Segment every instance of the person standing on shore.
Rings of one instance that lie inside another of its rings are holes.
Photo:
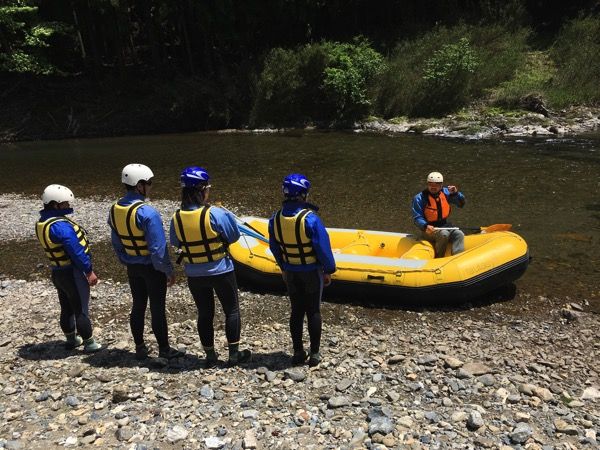
[[[322,329],[322,321],[320,307],[323,287],[331,284],[331,275],[336,269],[328,233],[317,214],[318,208],[306,201],[311,184],[303,174],[294,173],[285,177],[282,186],[284,200],[281,209],[270,218],[268,227],[269,233],[269,247],[281,269],[283,278],[286,284],[291,304],[291,313],[289,323],[294,352],[291,364],[298,365],[304,364],[309,356],[308,364],[313,368],[321,362],[320,345]],[[310,346],[310,356],[305,352],[303,342],[303,325],[305,316],[307,317]]]
[[[130,327],[136,347],[135,354],[138,360],[146,359],[150,352],[144,341],[144,331],[145,313],[149,300],[152,320],[151,324],[159,349],[158,357],[169,359],[183,356],[183,352],[170,348],[166,315],[166,296],[167,286],[173,286],[175,277],[169,255],[161,217],[157,210],[145,202],[152,188],[153,174],[149,167],[142,164],[129,164],[122,169],[121,180],[126,190],[126,195],[111,206],[108,221],[111,231],[111,239],[114,250],[121,263],[127,267],[127,273],[133,301],[130,317]]]
[[[87,235],[84,229],[66,216],[73,213],[70,203],[75,199],[71,189],[61,185],[53,184],[46,187],[42,195],[42,200],[44,207],[40,212],[40,217],[36,225],[36,235],[52,265],[51,279],[57,291],[60,304],[60,326],[66,338],[65,347],[69,349],[73,349],[83,344],[84,352],[96,352],[103,347],[94,340],[92,325],[89,314],[90,286],[97,285],[98,279],[93,270]]]
[[[453,227],[447,220],[451,212],[451,203],[461,208],[465,205],[465,196],[453,185],[443,187],[443,175],[438,172],[431,172],[427,178],[427,188],[415,196],[412,203],[412,210],[414,223],[421,231],[421,238],[433,243],[435,250],[435,257],[439,258],[445,255],[447,244],[451,243],[451,255],[464,251],[464,233],[460,230]]]
[[[200,339],[206,355],[206,368],[214,367],[219,360],[214,345],[214,323],[215,306],[214,293],[216,292],[225,314],[225,331],[228,344],[229,359],[227,363],[231,366],[251,360],[251,350],[239,350],[241,327],[237,284],[234,269],[233,262],[227,252],[227,247],[239,239],[240,234],[234,217],[224,209],[208,204],[210,188],[208,171],[200,167],[192,166],[184,169],[180,175],[182,204],[181,208],[174,213],[170,225],[170,243],[181,250],[178,262],[182,260],[185,264],[188,286],[193,297],[198,311],[197,326]]]

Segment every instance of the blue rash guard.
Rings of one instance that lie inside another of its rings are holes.
[[[92,272],[92,264],[90,254],[85,252],[83,247],[79,244],[79,240],[72,225],[69,222],[60,220],[50,225],[49,234],[51,240],[56,243],[62,245],[72,264],[59,267],[53,265],[51,270],[57,270],[72,269],[73,265],[86,275]],[[70,207],[69,209],[45,210],[40,210],[40,220],[45,221],[53,217],[63,217],[74,212]]]
[[[322,222],[316,213],[309,213],[305,218],[305,227],[306,235],[311,239],[313,248],[317,259],[317,263],[298,265],[294,265],[284,262],[279,244],[275,241],[274,224],[275,214],[270,218],[268,227],[269,233],[269,247],[275,258],[277,263],[282,270],[287,271],[306,272],[318,269],[322,269],[325,274],[333,274],[336,270],[335,262],[331,248],[329,236]],[[316,211],[318,208],[308,203],[299,201],[283,201],[282,214],[287,217],[295,216],[302,209],[309,209]]]
[[[111,240],[114,250],[122,264],[142,264],[147,265],[152,264],[156,270],[164,273],[168,276],[173,275],[173,267],[170,259],[161,217],[157,210],[149,205],[145,204],[137,209],[136,214],[136,225],[145,232],[145,237],[150,255],[146,256],[128,255],[125,250],[115,230],[111,228]],[[118,205],[127,206],[139,201],[145,201],[143,196],[133,191],[128,191],[126,195],[118,201]],[[109,226],[111,224],[109,212],[108,222]]]
[[[210,224],[214,231],[218,233],[227,244],[231,244],[237,241],[240,237],[240,233],[236,223],[235,219],[232,215],[221,208],[213,206],[210,210]],[[184,270],[187,277],[195,277],[212,276],[230,272],[234,270],[233,262],[228,253],[226,256],[217,261],[212,261],[196,264],[186,263]],[[170,226],[170,241],[173,246],[180,248],[180,242],[177,237],[173,219],[171,219]],[[199,209],[200,205],[187,205],[181,210],[188,211]]]
[[[428,223],[424,215],[424,209],[427,203],[427,199],[423,192],[419,192],[413,199],[412,206],[413,221],[420,230],[424,231]],[[460,191],[451,195],[447,187],[443,187],[442,190],[448,199],[448,203],[453,204],[461,208],[465,205],[465,196]]]

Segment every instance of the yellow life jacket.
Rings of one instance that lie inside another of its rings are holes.
[[[203,206],[198,209],[189,211],[181,210],[177,210],[173,216],[174,226],[176,235],[180,243],[179,247],[182,251],[178,261],[184,260],[186,263],[195,264],[217,261],[226,256],[225,246],[221,237],[212,227],[210,221],[210,206]]]
[[[289,264],[296,265],[301,265],[312,264],[317,262],[316,254],[312,245],[312,240],[307,236],[305,224],[306,216],[312,212],[308,209],[304,209],[299,211],[296,215],[289,217],[284,216],[281,210],[275,215],[274,228],[275,238],[281,250],[283,260]]]
[[[110,223],[112,228],[116,233],[127,255],[134,256],[146,256],[150,255],[147,242],[145,236],[145,232],[136,225],[136,214],[138,209],[146,203],[139,201],[127,206],[123,206],[116,203],[112,205],[110,213]]]
[[[38,221],[36,224],[36,235],[45,252],[46,255],[55,266],[60,267],[71,265],[72,263],[71,259],[65,251],[62,244],[53,242],[50,237],[50,226],[55,223],[61,221],[66,221],[72,225],[78,239],[79,244],[83,247],[85,253],[89,253],[89,243],[87,239],[87,234],[83,228],[73,221],[65,217],[53,217],[43,221]]]

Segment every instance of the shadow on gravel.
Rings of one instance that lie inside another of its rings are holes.
[[[68,350],[64,348],[65,340],[54,340],[51,341],[33,344],[28,344],[21,346],[18,350],[18,354],[21,358],[29,360],[58,360],[67,358],[79,354],[80,350]]]
[[[475,298],[465,302],[455,301],[444,303],[444,299],[440,297],[439,302],[422,304],[402,300],[376,299],[371,298],[363,300],[354,300],[350,302],[346,299],[335,297],[326,298],[328,302],[340,304],[345,304],[350,303],[357,306],[374,309],[398,310],[413,311],[419,312],[425,309],[431,312],[456,312],[487,307],[493,304],[509,302],[515,299],[517,292],[516,284],[512,283],[490,292],[483,296]]]
[[[146,360],[139,361],[135,359],[135,354],[127,350],[106,348],[96,353],[88,354],[82,360],[91,366],[108,369],[118,367],[124,368],[145,367],[152,371],[164,373],[176,373],[193,371],[198,370],[204,370],[206,360],[195,355],[188,353],[183,357],[174,359],[167,362],[165,359],[148,357]],[[270,370],[274,371],[283,370],[291,367],[290,356],[282,351],[268,353],[253,353],[251,361],[240,364],[240,368],[256,370],[259,367],[266,367]],[[227,360],[220,359],[216,367],[217,370],[227,368]],[[74,354],[69,354],[63,350],[66,357]],[[27,359],[43,359],[41,358],[32,358],[31,356]]]
[[[168,361],[161,358],[154,358],[150,357],[145,360],[139,361],[135,359],[135,353],[126,350],[106,348],[96,353],[87,355],[83,361],[94,367],[109,368],[121,367],[125,368],[140,367],[145,367],[152,371],[167,373],[175,373],[192,371],[200,369],[203,367],[204,360],[192,354],[187,354],[183,357]]]
[[[264,353],[253,353],[251,361],[242,366],[251,369],[255,369],[259,367],[266,367],[270,370],[274,371],[283,370],[291,367],[291,362],[290,355],[282,351],[276,351],[278,352]]]

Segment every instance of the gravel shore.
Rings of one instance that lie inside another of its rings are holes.
[[[71,447],[146,449],[246,448],[495,449],[562,449],[597,448],[600,429],[600,315],[591,313],[575,301],[555,307],[540,307],[541,300],[522,296],[516,308],[499,302],[471,308],[415,310],[369,308],[363,305],[325,302],[323,308],[322,362],[317,368],[290,367],[291,344],[288,329],[289,302],[285,296],[240,292],[243,346],[253,350],[253,361],[240,367],[203,369],[203,355],[196,330],[195,307],[183,280],[167,292],[170,345],[186,350],[186,356],[170,362],[156,358],[156,345],[147,319],[147,342],[153,345],[151,360],[136,362],[127,319],[131,301],[128,284],[106,279],[92,290],[91,311],[96,337],[106,348],[94,355],[65,350],[58,322],[58,302],[55,289],[47,279],[18,280],[6,269],[0,276],[0,319],[4,327],[0,342],[0,448],[39,449]],[[11,209],[11,214],[1,214],[0,240],[17,242],[32,239],[39,200],[11,194],[0,196],[0,210]],[[106,216],[110,200],[76,199],[76,216],[96,239],[108,239]],[[222,312],[219,307],[215,323],[217,351],[227,359]],[[167,218],[177,206],[175,202],[152,202]]]

